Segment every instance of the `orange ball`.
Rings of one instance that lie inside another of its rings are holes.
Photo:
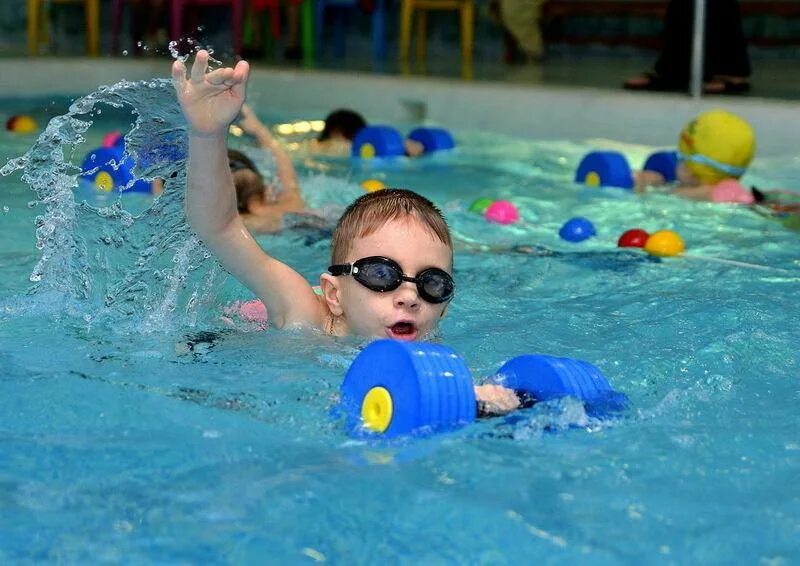
[[[685,245],[682,239],[676,232],[668,230],[661,230],[651,234],[644,246],[645,251],[652,255],[662,257],[671,257],[679,255],[685,250]]]

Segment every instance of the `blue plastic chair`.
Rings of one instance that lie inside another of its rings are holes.
[[[324,44],[322,40],[323,33],[325,12],[329,8],[337,9],[335,25],[333,27],[333,36],[334,54],[338,57],[343,57],[345,52],[344,13],[343,9],[348,8],[352,9],[358,7],[358,0],[315,0],[315,26],[314,30],[316,50],[320,53]],[[375,60],[385,60],[387,50],[385,29],[386,11],[386,0],[376,0],[372,16],[372,32],[373,54]]]

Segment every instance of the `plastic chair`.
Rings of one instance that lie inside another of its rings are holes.
[[[376,60],[381,60],[385,58],[386,54],[385,25],[385,8],[386,0],[375,0],[372,16],[372,33],[373,55]],[[328,8],[358,8],[358,0],[316,0],[315,9],[315,20],[314,33],[316,46],[320,49],[323,44],[322,35],[325,13]],[[334,52],[337,57],[343,57],[345,50],[345,43],[344,28],[341,17],[337,17],[333,30],[333,38]]]
[[[99,40],[100,36],[99,29],[99,0],[48,0],[52,4],[75,4],[82,3],[84,6],[86,22],[86,43],[88,56],[99,56]],[[48,36],[46,31],[42,33],[40,38],[42,7],[44,0],[27,0],[27,38],[29,55],[38,55],[40,41],[45,41]]]
[[[242,48],[242,42],[243,20],[245,0],[172,0],[171,25],[171,39],[176,40],[181,37],[184,9],[188,7],[203,6],[219,6],[230,5],[232,8],[232,42],[235,54],[241,54]]]
[[[402,61],[407,61],[409,57],[411,29],[415,11],[417,12],[417,34],[416,47],[417,57],[420,61],[425,58],[427,15],[427,10],[458,10],[460,14],[460,24],[462,59],[462,64],[471,64],[472,59],[474,36],[474,0],[402,0],[400,23],[400,56]]]

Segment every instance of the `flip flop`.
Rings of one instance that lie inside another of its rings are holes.
[[[685,85],[678,84],[652,72],[646,72],[642,74],[628,79],[623,83],[623,87],[628,90],[645,91],[680,91],[685,90]]]

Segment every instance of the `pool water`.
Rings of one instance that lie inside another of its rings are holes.
[[[311,206],[333,216],[361,192],[357,182],[370,177],[417,190],[442,206],[459,242],[454,265],[458,292],[435,338],[460,352],[479,381],[513,356],[536,352],[584,359],[598,366],[632,404],[622,419],[589,420],[578,403],[570,400],[471,425],[453,433],[385,442],[351,441],[331,411],[344,374],[361,341],[255,328],[220,318],[225,306],[252,296],[221,270],[184,225],[180,171],[157,202],[141,195],[84,203],[72,198],[71,169],[108,129],[140,119],[133,144],[147,145],[150,132],[179,131],[180,121],[168,84],[153,82],[96,93],[71,113],[43,137],[0,134],[0,164],[29,151],[25,172],[35,191],[14,171],[0,178],[0,369],[0,562],[163,562],[506,563],[519,560],[550,563],[729,562],[788,564],[800,560],[800,412],[800,373],[797,298],[800,294],[800,234],[744,208],[576,186],[570,177],[582,154],[598,145],[575,140],[552,143],[456,130],[459,149],[455,153],[379,166],[297,158],[303,189]],[[329,259],[324,232],[289,231],[258,239],[265,248],[315,282]],[[694,257],[659,260],[615,248],[620,233],[634,227],[676,230]],[[759,186],[786,186],[800,177],[800,155],[757,161],[746,179]],[[509,198],[519,207],[523,222],[509,227],[488,224],[467,208],[476,197]],[[592,219],[599,235],[578,245],[558,239],[559,225],[574,215]],[[624,147],[633,163],[641,163],[651,147]],[[539,245],[554,253],[520,253],[515,246]],[[759,265],[751,269],[700,257],[715,257]],[[178,165],[163,162],[150,173],[166,176]]]

